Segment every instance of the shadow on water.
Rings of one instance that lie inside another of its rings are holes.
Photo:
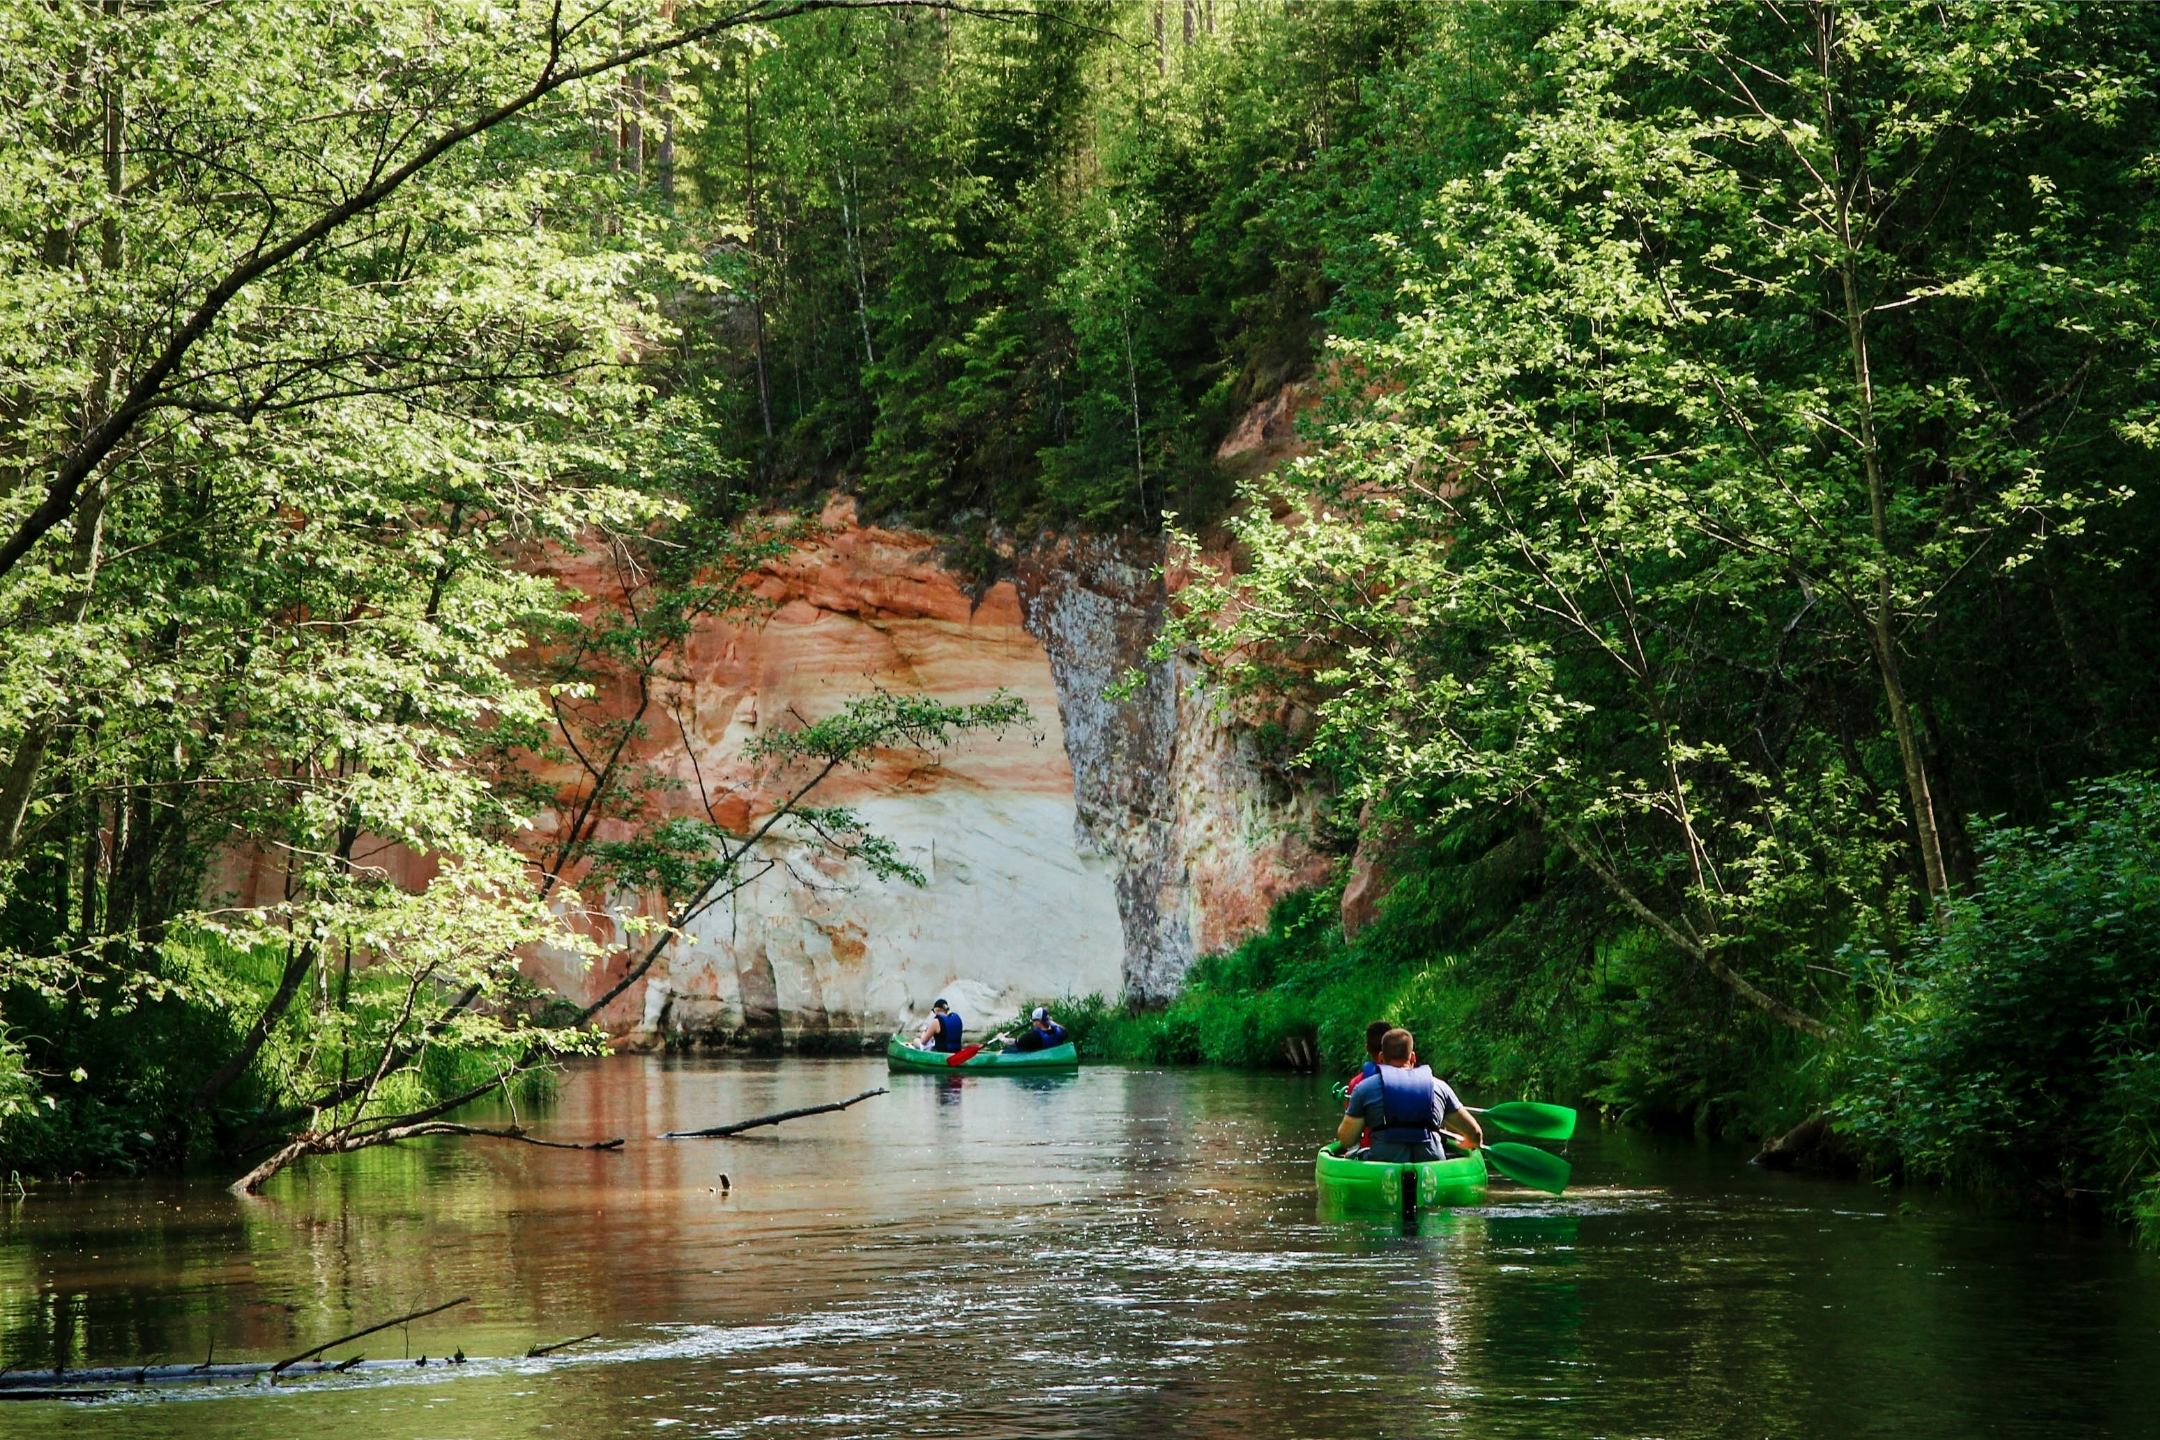
[[[253,1204],[196,1181],[116,1182],[0,1206],[0,1366],[276,1358],[374,1320],[466,1293],[472,1304],[337,1354],[521,1357],[529,1346],[598,1330],[601,1341],[542,1360],[497,1358],[294,1386],[0,1408],[9,1440],[111,1435],[200,1440],[689,1435],[1264,1437],[1325,1434],[1774,1436],[2147,1434],[2160,1405],[2160,1265],[2111,1241],[1983,1219],[1943,1204],[1903,1213],[1871,1188],[1762,1175],[1729,1150],[1591,1130],[1570,1147],[1580,1186],[1558,1199],[1494,1183],[1480,1205],[1336,1220],[1318,1216],[1311,1157],[1337,1103],[1307,1079],[1108,1067],[1030,1076],[892,1076],[890,1095],[730,1140],[660,1142],[642,1138],[827,1101],[883,1082],[882,1063],[648,1059],[615,1060],[580,1070],[546,1123],[550,1133],[631,1135],[620,1155],[433,1142],[301,1167]]]
[[[892,1084],[918,1088],[929,1087],[934,1089],[940,1104],[957,1106],[970,1088],[981,1086],[1016,1089],[1037,1094],[1053,1094],[1079,1082],[1079,1071],[1067,1070],[1005,1075],[956,1072],[944,1075],[922,1072],[900,1072],[893,1075]]]

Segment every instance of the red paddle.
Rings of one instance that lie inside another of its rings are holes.
[[[1000,1043],[1011,1039],[1011,1032],[1007,1031],[991,1037],[987,1041],[968,1045],[949,1055],[946,1062],[947,1066],[957,1066],[963,1064],[984,1050],[988,1045]]]

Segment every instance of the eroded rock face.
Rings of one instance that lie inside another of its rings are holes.
[[[1160,543],[1123,538],[1085,538],[1043,547],[1019,557],[1018,594],[1028,628],[1049,653],[1074,781],[1077,820],[1088,846],[1113,861],[1125,955],[1126,990],[1154,1000],[1173,996],[1195,957],[1233,946],[1264,927],[1270,907],[1286,893],[1324,882],[1332,862],[1312,846],[1315,800],[1276,772],[1256,730],[1231,718],[1199,685],[1196,669],[1182,658],[1149,658],[1168,604]]]
[[[773,613],[760,625],[709,625],[686,654],[685,744],[656,744],[652,758],[680,783],[682,800],[731,790],[741,824],[770,804],[769,784],[744,757],[759,728],[791,714],[813,718],[876,686],[972,701],[1003,687],[1023,696],[1036,719],[1029,735],[972,739],[936,762],[896,755],[819,793],[822,803],[845,803],[901,846],[930,882],[923,890],[868,880],[805,851],[768,847],[781,866],[705,917],[606,1017],[627,1038],[695,1037],[783,1045],[853,1044],[920,1016],[943,994],[972,1024],[1008,1015],[1027,996],[1094,993],[1172,996],[1196,956],[1235,945],[1264,926],[1271,905],[1288,891],[1323,882],[1332,862],[1310,845],[1313,799],[1279,775],[1251,726],[1232,721],[1196,689],[1188,662],[1147,658],[1167,606],[1159,542],[1094,537],[1043,545],[1016,556],[1016,575],[974,601],[936,559],[931,537],[861,524],[846,500],[825,512],[826,535],[765,575]],[[595,975],[547,977],[574,993],[596,994],[631,961],[626,948]],[[1130,694],[1111,691],[1136,674]]]
[[[1057,702],[1048,655],[1024,628],[1014,585],[995,585],[976,603],[937,561],[928,537],[857,524],[850,505],[828,507],[825,535],[764,573],[759,587],[775,607],[760,624],[705,624],[690,641],[681,667],[688,678],[642,755],[676,783],[664,806],[694,815],[710,797],[721,820],[738,830],[769,812],[786,777],[765,774],[746,753],[763,728],[831,714],[851,697],[882,688],[967,703],[1007,688],[1026,700],[1034,718],[1023,734],[970,737],[942,756],[894,752],[865,770],[836,773],[812,803],[849,806],[925,875],[924,888],[876,880],[801,843],[768,842],[763,856],[777,864],[730,900],[694,920],[658,965],[611,1006],[602,1021],[624,1040],[690,1039],[786,1046],[855,1045],[923,1015],[938,996],[953,998],[971,1027],[1006,1017],[1027,997],[1117,991],[1123,983],[1124,951],[1112,865],[1079,841],[1071,769],[1057,733]],[[536,956],[531,968],[566,994],[598,995],[633,962],[627,917],[652,910],[649,900],[619,896],[598,937],[616,953],[588,974]],[[574,585],[601,583],[572,569],[563,576]],[[556,822],[541,816],[540,839]]]

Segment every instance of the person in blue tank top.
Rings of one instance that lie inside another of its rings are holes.
[[[1417,1061],[1411,1032],[1394,1028],[1383,1037],[1376,1072],[1360,1081],[1350,1094],[1347,1111],[1337,1130],[1338,1147],[1347,1148],[1363,1130],[1370,1130],[1369,1159],[1386,1163],[1409,1163],[1446,1158],[1441,1134],[1452,1133],[1470,1150],[1483,1144],[1482,1130],[1449,1086]]]
[[[1030,1027],[1006,1048],[1006,1053],[1026,1053],[1055,1047],[1067,1043],[1069,1036],[1065,1028],[1050,1018],[1046,1008],[1039,1006],[1031,1010]]]
[[[931,1016],[921,1029],[917,1038],[919,1044],[939,1053],[954,1053],[962,1048],[963,1023],[961,1018],[951,1010],[946,999],[940,998],[933,1003]]]

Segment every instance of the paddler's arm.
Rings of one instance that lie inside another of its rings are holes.
[[[1346,1153],[1363,1132],[1364,1120],[1360,1115],[1346,1115],[1338,1125],[1337,1136],[1337,1149],[1339,1153]]]
[[[1481,1127],[1474,1116],[1467,1109],[1456,1108],[1449,1112],[1443,1123],[1444,1127],[1463,1140],[1468,1148],[1473,1150],[1482,1147],[1484,1140]]]

